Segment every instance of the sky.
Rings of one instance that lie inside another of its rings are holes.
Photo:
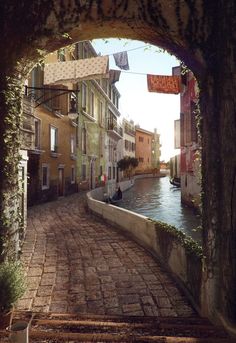
[[[127,51],[129,63],[129,71],[121,71],[120,79],[115,85],[121,95],[119,105],[119,109],[121,113],[121,120],[123,117],[129,120],[133,120],[135,124],[139,124],[141,128],[154,132],[154,127],[160,135],[161,145],[161,160],[167,161],[179,151],[174,149],[174,120],[179,119],[180,113],[180,95],[176,95],[148,92],[147,85],[147,74],[166,75],[172,75],[172,67],[178,66],[180,62],[173,56],[165,52],[160,51],[158,47],[143,43],[145,42],[123,39],[98,39],[91,42],[96,51],[102,55],[109,55],[109,65],[110,69],[119,69],[115,64],[113,54],[122,51]]]

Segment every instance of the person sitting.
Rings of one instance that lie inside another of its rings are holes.
[[[122,192],[120,188],[121,187],[119,187],[113,196],[111,200],[114,201],[116,201],[122,199]]]

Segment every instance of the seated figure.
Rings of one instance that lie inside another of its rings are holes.
[[[116,201],[122,199],[122,192],[120,188],[121,187],[119,187],[113,196],[111,200],[114,201]]]

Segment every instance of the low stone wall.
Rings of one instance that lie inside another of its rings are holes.
[[[202,258],[202,254],[201,249],[196,242],[189,238],[183,233],[172,226],[164,223],[151,220],[146,217],[116,206],[99,201],[103,193],[103,189],[96,189],[86,194],[89,209],[94,213],[123,230],[141,245],[149,251],[167,266],[188,296],[192,303],[198,311],[200,310],[201,290]]]
[[[103,201],[104,199],[104,194],[108,193],[107,192],[107,188],[105,187],[100,187],[95,189],[88,193],[91,194],[92,198],[98,200]],[[119,182],[119,185],[122,192],[132,187],[134,183],[134,180],[132,179],[128,179],[130,180],[127,180]],[[112,193],[111,196],[113,195]]]

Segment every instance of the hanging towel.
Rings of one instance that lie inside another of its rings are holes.
[[[99,57],[95,57],[84,59],[78,60],[76,64],[76,79],[77,81],[82,80],[88,80],[101,78],[109,78],[109,57],[107,56],[97,56]]]
[[[152,75],[148,74],[147,77],[148,92],[154,92],[172,94],[179,94],[180,92],[180,77],[178,76],[168,76],[156,75]]]
[[[116,70],[112,69],[110,70],[109,71],[109,77],[111,84],[113,84],[118,81],[119,81],[120,76],[121,72],[120,70]]]
[[[82,80],[88,80],[102,78],[109,78],[109,60],[108,56],[99,56],[90,58],[77,60],[73,61],[59,62],[55,63],[45,64],[44,71],[44,84],[57,84],[66,83],[70,82],[75,83]]]
[[[125,70],[129,70],[128,56],[126,51],[122,52],[121,52],[113,54],[114,59],[117,66],[121,69]]]

